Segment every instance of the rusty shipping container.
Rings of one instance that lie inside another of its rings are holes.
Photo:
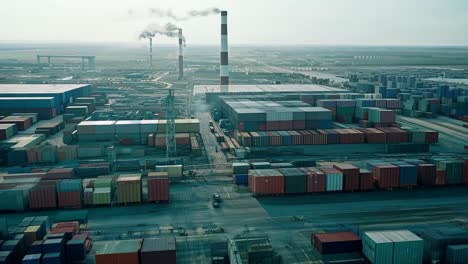
[[[41,182],[34,188],[30,189],[29,194],[29,207],[32,209],[40,209],[53,208],[57,208],[57,196],[56,183],[52,181],[50,182]]]
[[[148,201],[153,202],[165,202],[169,201],[169,181],[168,176],[166,172],[151,172],[153,173],[149,173],[147,181],[148,191]]]
[[[377,165],[373,167],[373,169],[374,177],[377,182],[379,187],[382,188],[395,188],[399,187],[399,169],[397,166],[389,164],[385,164],[383,165]]]
[[[374,189],[374,179],[373,174],[371,171],[364,169],[360,169],[359,173],[360,183],[360,189],[361,191],[365,191]]]
[[[256,195],[280,194],[284,193],[284,177],[278,170],[272,169],[263,169],[259,170],[249,170],[249,179],[251,176],[251,185],[252,193]]]
[[[129,175],[127,176],[120,176],[117,180],[116,184],[117,200],[118,203],[141,203],[141,175]]]
[[[359,168],[352,165],[350,164],[341,163],[337,164],[334,164],[333,167],[339,171],[343,173],[343,190],[346,191],[354,191],[359,190]]]
[[[354,252],[360,252],[362,249],[362,241],[358,236],[351,232],[336,232],[334,233],[318,233],[312,234],[311,241],[312,245],[322,254],[336,254]]]
[[[307,176],[307,192],[310,193],[318,193],[325,192],[326,190],[326,177],[325,173],[314,167],[307,167],[305,168],[300,168]]]
[[[57,193],[58,197],[58,206],[61,208],[81,208],[81,192],[59,192]]]
[[[53,179],[67,179],[74,178],[75,176],[75,169],[73,168],[53,168],[49,170],[46,175],[46,179],[50,180]]]

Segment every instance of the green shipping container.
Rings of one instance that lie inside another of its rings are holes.
[[[462,161],[454,160],[442,160],[444,161],[439,161],[436,165],[437,169],[446,171],[446,179],[445,177],[446,184],[461,184],[462,182],[462,171],[463,165]]]
[[[385,236],[386,236],[394,242],[393,259],[393,263],[404,264],[418,264],[422,263],[423,259],[424,244],[424,240],[420,238],[411,232],[406,230],[400,231],[392,231],[384,232]]]
[[[111,192],[110,188],[95,188],[93,194],[93,204],[96,205],[107,205],[111,204]]]
[[[363,251],[364,255],[368,258],[371,263],[376,264],[393,264],[393,242],[386,236],[381,232],[364,232],[362,237],[363,241]]]
[[[112,179],[96,179],[94,182],[94,188],[112,188]]]

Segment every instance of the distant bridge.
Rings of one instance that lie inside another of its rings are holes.
[[[37,63],[40,64],[41,64],[41,58],[47,58],[47,61],[48,65],[51,65],[51,58],[81,58],[82,62],[81,65],[84,70],[86,64],[87,64],[89,69],[94,69],[95,67],[95,56],[90,56],[70,55],[37,55]]]

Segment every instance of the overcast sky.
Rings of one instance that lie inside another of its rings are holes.
[[[288,45],[319,44],[350,45],[468,45],[468,0],[216,0],[48,0],[0,0],[0,41],[70,41],[93,42],[137,42],[139,33],[150,23],[163,24],[172,20],[165,18],[149,17],[149,8],[171,9],[180,16],[192,9],[200,9],[216,7],[229,11],[229,39],[231,44],[255,44]],[[220,22],[219,14],[176,23],[184,29],[188,44],[219,44]],[[160,37],[156,43],[174,43],[174,40]]]

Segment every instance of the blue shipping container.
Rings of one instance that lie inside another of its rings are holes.
[[[83,239],[77,239],[73,240],[69,240],[66,245],[67,257],[70,260],[74,262],[84,260],[86,257],[85,240]]]
[[[56,252],[54,253],[48,253],[44,255],[43,256],[42,260],[42,264],[62,264],[62,256],[60,252]]]
[[[401,187],[405,187],[416,186],[417,184],[417,179],[418,171],[416,166],[403,162],[394,162],[393,164],[399,167],[400,181],[400,185]]]
[[[63,238],[59,239],[61,238],[57,239],[48,239],[43,242],[42,249],[44,254],[58,252],[62,252],[64,247],[64,240]]]
[[[41,254],[31,254],[24,256],[23,261],[22,259],[22,264],[40,264],[41,262]]]
[[[247,186],[248,184],[248,175],[246,174],[237,174],[235,175],[234,176],[234,181],[236,185],[243,185]]]

